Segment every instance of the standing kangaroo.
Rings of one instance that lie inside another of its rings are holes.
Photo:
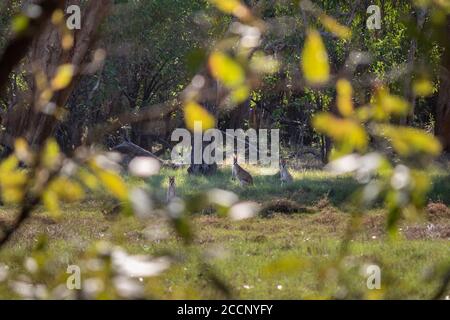
[[[252,185],[253,185],[253,179],[250,173],[243,169],[237,162],[237,156],[235,153],[233,161],[232,174],[232,180],[234,180],[237,178],[241,185],[241,186]]]
[[[281,185],[283,185],[285,183],[290,183],[293,181],[293,177],[292,176],[289,172],[287,168],[287,165],[286,160],[282,159],[281,158],[280,165],[280,175]]]
[[[176,177],[173,176],[169,177],[169,184],[167,192],[167,196],[166,198],[167,202],[169,202],[174,198],[176,197],[176,189],[175,191],[176,186],[175,182],[175,178]]]

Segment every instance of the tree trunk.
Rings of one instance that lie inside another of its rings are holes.
[[[410,76],[405,77],[404,86],[404,96],[410,104],[411,108],[409,114],[401,119],[399,124],[411,126],[413,123],[416,104],[416,97],[412,89],[412,81],[416,59],[417,52],[418,48],[418,39],[414,36],[410,43],[410,48],[409,48],[407,65]],[[418,8],[416,14],[415,12],[417,27],[418,31],[422,31],[425,21],[427,14],[427,10],[425,9]]]
[[[447,19],[447,31],[443,33],[447,36],[443,40],[446,45],[445,51],[443,57],[441,66],[440,79],[440,86],[437,105],[436,110],[436,119],[435,134],[440,140],[445,151],[450,152],[450,43],[448,43],[448,34],[450,34],[450,16]]]
[[[50,102],[59,107],[64,108],[70,95],[77,84],[85,68],[85,64],[95,39],[97,29],[108,11],[111,0],[92,0],[83,7],[80,0],[73,0],[66,3],[80,5],[82,9],[81,17],[82,21],[82,29],[73,31],[74,44],[71,50],[63,50],[61,44],[61,32],[49,21],[38,37],[34,39],[27,59],[28,63],[30,93],[28,97],[28,104],[25,96],[21,104],[16,106],[9,111],[4,121],[7,133],[2,143],[7,146],[12,146],[14,140],[19,137],[25,137],[31,145],[39,146],[49,137],[54,134],[58,121],[55,115],[42,112],[36,104],[42,92],[38,90],[32,70],[40,70],[50,79],[54,76],[58,66],[69,63],[73,65],[76,72],[69,86],[59,91],[55,92]]]
[[[203,90],[211,92],[216,92],[215,97],[209,96],[205,92],[203,96],[209,97],[201,103],[217,120],[218,116],[218,107],[220,103],[220,93],[221,89],[218,81],[209,76],[204,76],[207,80],[208,85],[205,86]],[[191,147],[192,145],[191,154],[191,163],[187,170],[189,174],[198,175],[209,175],[215,173],[217,170],[217,163],[209,164],[205,163],[205,159],[203,159],[203,153],[202,156],[201,163],[194,163],[194,140],[195,136],[192,132]],[[202,152],[209,143],[202,142]]]

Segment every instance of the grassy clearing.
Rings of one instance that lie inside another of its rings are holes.
[[[242,200],[251,200],[263,203],[272,199],[286,198],[308,206],[313,205],[322,199],[326,197],[332,205],[341,209],[345,209],[346,203],[358,187],[357,183],[350,175],[338,176],[319,170],[310,171],[290,170],[295,180],[292,184],[281,187],[277,169],[263,169],[251,166],[246,168],[254,175],[254,187],[241,187],[238,182],[234,182],[230,179],[232,170],[228,167],[219,170],[215,175],[209,177],[201,176],[189,176],[185,170],[163,170],[162,174],[153,177],[147,182],[154,192],[159,194],[163,199],[168,181],[167,176],[172,175],[176,177],[178,196],[189,196],[201,191],[205,191],[215,187],[232,191],[239,195]],[[440,201],[450,206],[450,176],[445,172],[436,170],[430,173],[433,179],[433,185],[429,195],[429,201]]]
[[[174,253],[178,260],[167,273],[145,282],[150,297],[171,299],[188,298],[221,298],[221,293],[215,290],[199,265],[198,254],[205,255],[221,277],[230,287],[234,297],[253,299],[294,299],[327,297],[350,298],[428,298],[437,289],[442,267],[450,262],[450,216],[437,216],[428,221],[401,224],[401,238],[396,243],[386,239],[384,231],[384,210],[375,208],[366,213],[359,231],[351,242],[349,255],[342,262],[339,275],[330,266],[337,256],[349,217],[346,211],[345,201],[358,185],[349,177],[337,178],[319,171],[293,172],[296,182],[282,189],[274,172],[268,171],[256,176],[254,187],[244,189],[230,180],[230,170],[222,170],[214,177],[190,177],[181,171],[165,171],[145,183],[163,198],[169,173],[177,177],[177,193],[184,197],[213,187],[233,190],[243,199],[264,203],[274,199],[287,198],[310,207],[308,214],[275,214],[269,218],[260,217],[240,222],[234,222],[212,215],[195,215],[191,222],[196,231],[195,247],[184,247],[163,220],[157,218],[145,223],[132,217],[121,217],[115,221],[107,220],[101,212],[106,205],[97,196],[88,201],[64,207],[64,216],[56,224],[42,208],[24,225],[0,255],[0,262],[9,265],[12,276],[21,278],[24,272],[23,260],[36,244],[40,235],[44,233],[49,239],[47,275],[41,280],[53,287],[65,280],[54,275],[63,273],[68,264],[76,264],[77,259],[96,241],[107,240],[124,247],[133,253],[145,253],[155,255]],[[367,291],[363,265],[375,263],[382,267],[383,290],[379,292]],[[435,184],[429,198],[449,203],[448,176],[433,172]],[[0,298],[11,298],[15,296],[6,282],[0,282]],[[12,217],[13,208],[0,208],[0,220],[7,221]],[[131,184],[143,184],[134,179]]]

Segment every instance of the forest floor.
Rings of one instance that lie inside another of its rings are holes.
[[[163,197],[168,175],[176,175],[177,193],[182,196],[188,196],[202,190],[221,188],[234,191],[241,199],[256,201],[269,210],[265,215],[237,222],[212,214],[199,214],[192,217],[192,224],[195,230],[195,246],[185,247],[160,217],[144,222],[134,217],[121,216],[111,219],[104,216],[104,195],[75,204],[64,206],[62,217],[57,221],[49,217],[43,208],[39,208],[14,236],[9,243],[0,253],[0,264],[7,265],[11,276],[24,278],[24,260],[44,233],[48,239],[47,255],[50,262],[49,272],[39,280],[56,286],[57,278],[51,275],[66,271],[67,265],[77,263],[78,257],[97,241],[107,240],[126,249],[131,253],[159,255],[169,252],[175,252],[182,257],[168,271],[159,276],[147,280],[146,288],[153,298],[174,299],[222,298],[222,294],[212,287],[200,266],[197,253],[199,249],[230,289],[233,297],[247,299],[296,299],[332,297],[341,298],[430,298],[438,288],[443,269],[450,264],[450,176],[438,171],[432,172],[433,188],[429,195],[428,215],[421,220],[400,223],[398,239],[392,240],[385,233],[385,209],[375,208],[364,212],[360,230],[352,237],[347,255],[339,264],[340,273],[330,267],[338,256],[350,217],[347,199],[358,186],[350,177],[336,177],[321,171],[292,171],[296,182],[282,188],[273,172],[261,170],[255,176],[255,186],[245,189],[230,180],[230,170],[221,170],[213,177],[191,177],[180,170],[173,172],[165,171],[148,181],[131,183],[146,184]],[[382,271],[382,290],[368,291],[363,267],[369,264],[378,264]],[[16,296],[0,275],[0,298],[12,298]],[[8,222],[13,218],[14,208],[0,207],[0,221]],[[285,204],[276,209],[282,199],[297,203],[302,209],[287,213]]]

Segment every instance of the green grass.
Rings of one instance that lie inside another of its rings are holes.
[[[55,224],[41,207],[0,253],[0,262],[9,266],[11,276],[15,279],[27,274],[23,266],[23,259],[30,255],[41,234],[46,234],[49,241],[45,256],[47,260],[44,274],[27,276],[53,287],[64,282],[65,268],[70,264],[75,264],[96,241],[106,240],[123,247],[132,253],[158,255],[172,253],[176,258],[172,268],[162,275],[145,280],[148,297],[170,299],[223,298],[221,292],[216,290],[206,272],[199,263],[199,255],[204,256],[213,269],[229,287],[234,298],[249,299],[362,298],[429,298],[436,290],[442,275],[441,267],[450,264],[450,216],[431,221],[437,229],[431,233],[427,228],[427,222],[402,223],[400,237],[396,242],[388,240],[384,232],[384,209],[378,208],[366,212],[359,231],[350,243],[348,254],[337,267],[336,261],[349,218],[346,212],[346,201],[358,185],[349,177],[334,177],[321,171],[293,172],[296,182],[281,189],[274,172],[268,171],[255,176],[255,187],[243,188],[231,181],[229,170],[220,170],[217,175],[210,177],[190,177],[182,170],[164,172],[144,183],[163,198],[168,174],[175,175],[177,180],[177,193],[184,197],[213,187],[232,190],[243,199],[263,203],[272,199],[288,198],[312,208],[308,214],[276,214],[268,218],[257,218],[236,222],[213,215],[195,215],[190,220],[196,234],[193,246],[185,247],[160,217],[145,222],[130,217],[121,217],[114,221],[106,220],[101,211],[106,205],[96,197],[75,205],[65,206],[62,218]],[[363,267],[375,263],[382,268],[382,291],[367,291]],[[448,204],[448,176],[433,172],[434,184],[429,200],[439,200]],[[9,283],[0,281],[0,299],[17,297],[10,289]],[[154,239],[148,228],[169,229],[168,238]],[[13,208],[0,208],[0,221],[12,219]],[[131,180],[131,184],[142,185],[143,181]]]
[[[305,205],[312,205],[325,197],[335,206],[341,209],[345,209],[349,200],[358,187],[358,183],[349,175],[339,176],[323,171],[291,171],[295,182],[281,187],[277,170],[252,167],[246,168],[254,175],[254,186],[248,187],[241,187],[238,182],[231,180],[231,170],[227,167],[220,170],[212,176],[189,176],[185,170],[163,170],[162,174],[151,178],[147,182],[154,192],[159,194],[163,199],[168,181],[167,177],[171,175],[176,177],[177,191],[178,196],[189,196],[199,192],[208,190],[212,188],[219,188],[232,191],[239,195],[241,199],[262,202],[280,198],[287,198]],[[435,170],[430,173],[433,183],[428,197],[429,201],[440,201],[450,206],[450,175],[444,172]]]

